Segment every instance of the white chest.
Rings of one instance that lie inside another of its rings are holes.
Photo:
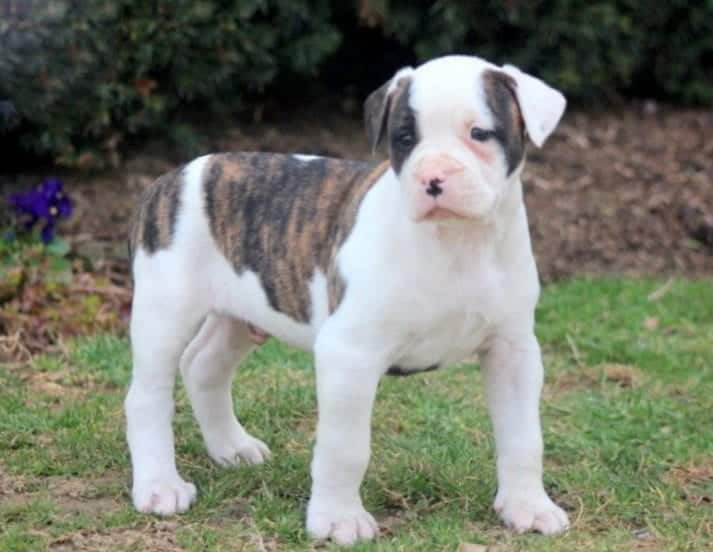
[[[425,369],[437,365],[451,364],[473,356],[481,344],[502,326],[505,320],[522,315],[523,321],[531,315],[538,289],[537,277],[531,252],[524,209],[512,210],[509,219],[487,225],[465,223],[448,226],[417,224],[402,216],[397,186],[376,185],[367,196],[361,208],[355,229],[339,254],[339,267],[347,282],[346,300],[338,316],[356,343],[386,352],[391,365],[404,371]]]
[[[422,369],[435,365],[451,364],[472,356],[499,318],[499,310],[504,301],[503,287],[496,270],[480,270],[449,274],[440,281],[431,281],[424,285],[412,285],[407,288],[402,288],[389,304],[385,317],[385,337],[391,340],[394,348],[394,364],[405,370]]]

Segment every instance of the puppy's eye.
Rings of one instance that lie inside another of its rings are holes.
[[[396,140],[399,146],[406,148],[413,146],[415,139],[414,133],[409,130],[402,130],[396,135]]]
[[[490,130],[483,129],[478,127],[473,127],[470,132],[470,135],[472,139],[480,142],[484,142],[491,138],[494,134],[494,131]]]

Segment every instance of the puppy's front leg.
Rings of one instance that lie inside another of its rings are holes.
[[[566,513],[553,502],[545,492],[542,480],[542,462],[543,446],[539,413],[539,405],[543,376],[540,348],[535,336],[529,331],[524,337],[497,336],[489,345],[483,359],[483,365],[488,403],[493,423],[496,443],[498,489],[494,506],[506,525],[520,532],[535,530],[545,534],[555,534],[566,530],[569,524]]]
[[[320,335],[315,348],[319,417],[316,442],[312,464],[312,491],[307,513],[307,530],[314,538],[323,539],[330,538],[340,544],[351,544],[359,540],[371,540],[378,532],[378,527],[373,517],[363,508],[359,491],[370,457],[370,428],[372,408],[379,380],[384,370],[373,354],[364,353],[332,336]]]

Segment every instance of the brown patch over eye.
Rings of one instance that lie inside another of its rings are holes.
[[[390,156],[394,170],[398,175],[404,163],[419,141],[418,130],[416,122],[416,114],[409,104],[411,78],[405,77],[400,79],[396,89],[393,93],[392,104],[388,127]]]
[[[483,83],[487,104],[494,116],[495,126],[493,130],[495,139],[501,144],[504,150],[507,166],[507,174],[510,175],[522,162],[525,152],[525,135],[524,124],[514,91],[517,85],[513,78],[503,72],[495,70],[486,70],[483,75]]]

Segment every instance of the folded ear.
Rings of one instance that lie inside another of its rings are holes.
[[[405,67],[400,70],[387,82],[369,95],[364,104],[364,116],[367,136],[373,153],[377,148],[385,133],[387,127],[388,117],[391,106],[391,100],[401,79],[410,75],[414,70],[410,67]]]
[[[527,131],[532,141],[537,147],[541,147],[557,125],[564,112],[566,105],[566,99],[559,91],[551,87],[541,80],[526,73],[511,65],[504,65],[501,69],[515,80],[516,86],[514,90]]]

